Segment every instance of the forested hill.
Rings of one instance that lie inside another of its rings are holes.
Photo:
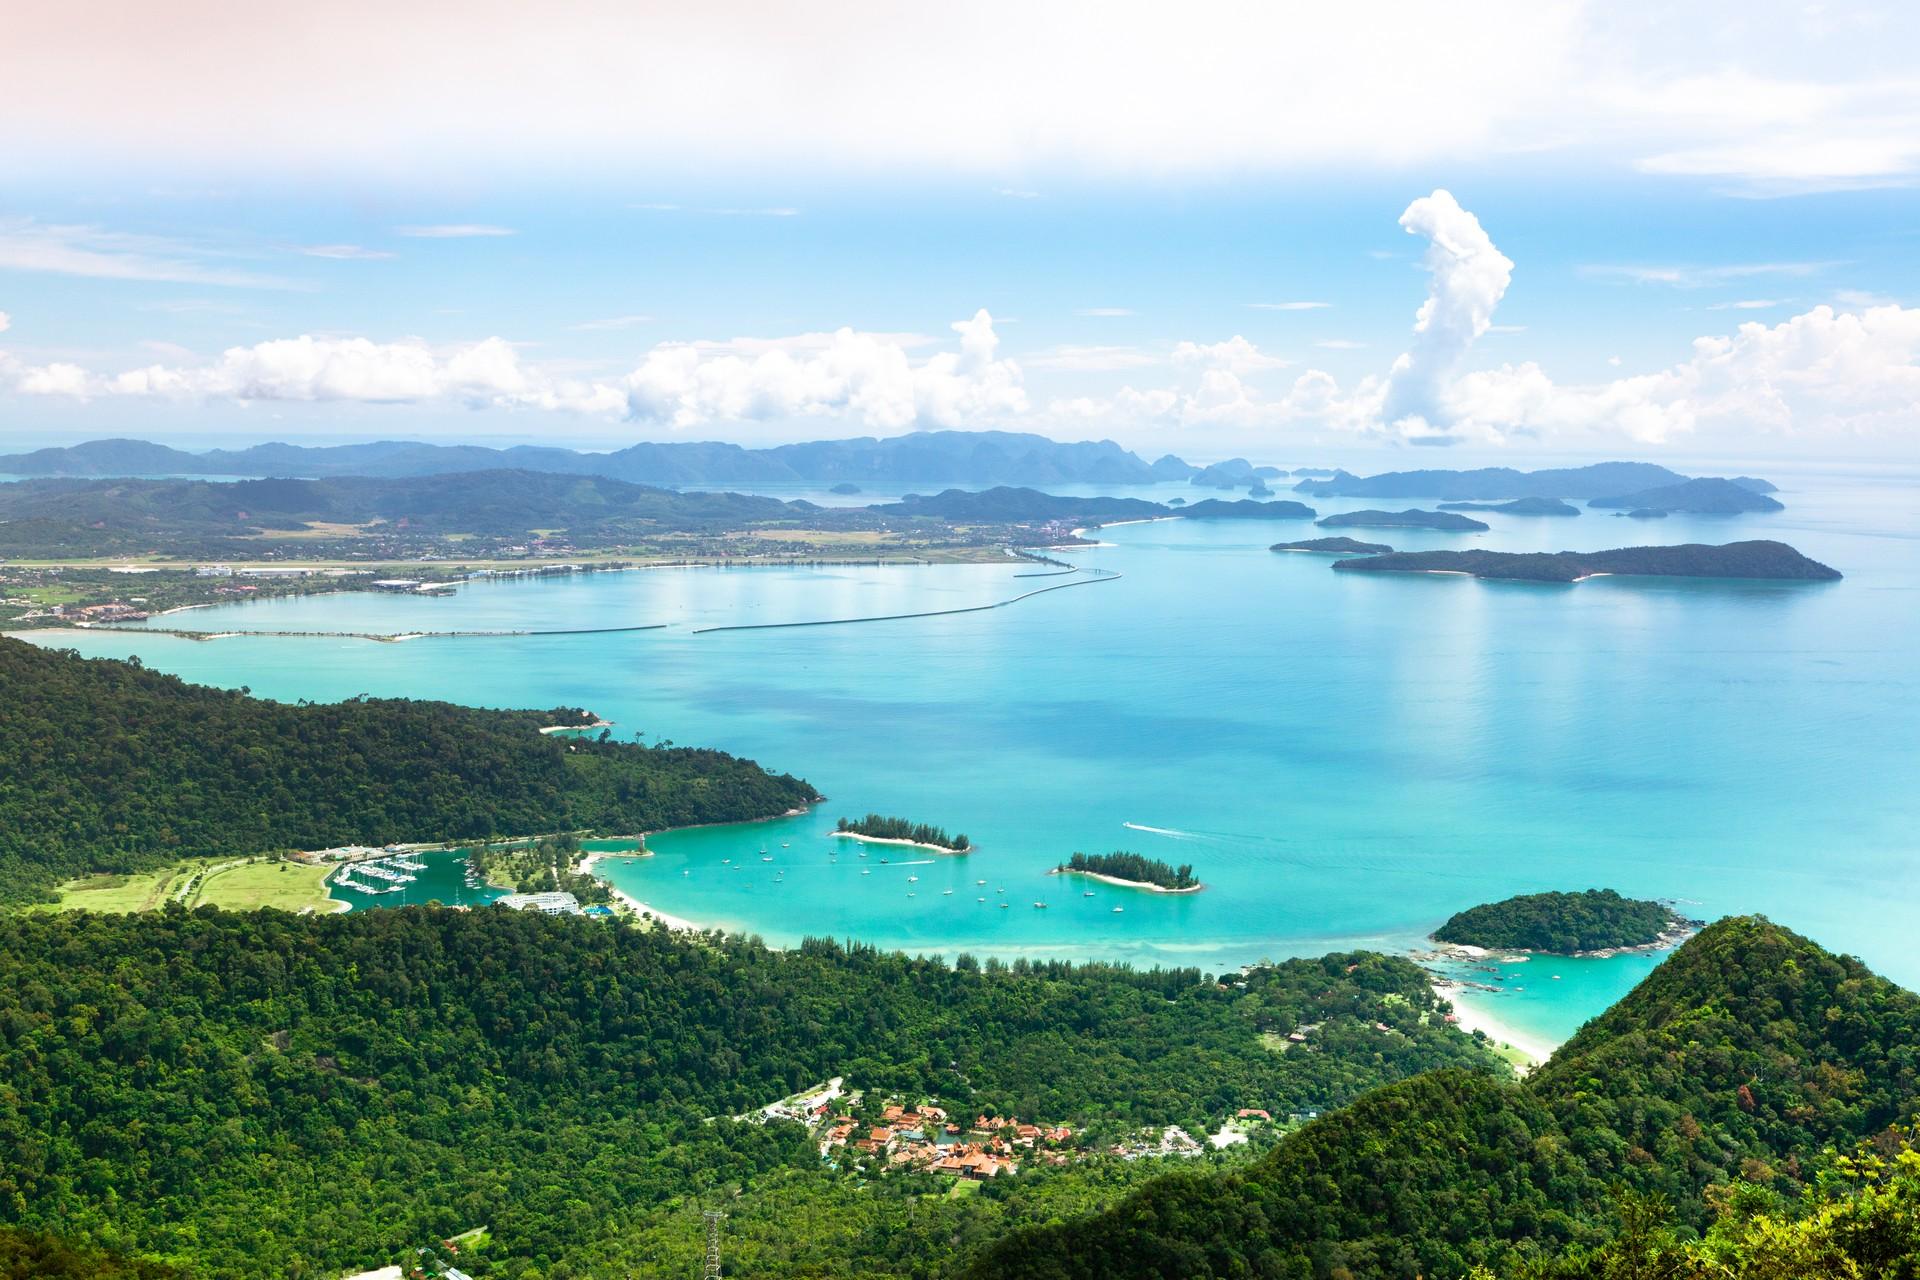
[[[964,1202],[936,1184],[836,1170],[800,1126],[725,1121],[838,1074],[873,1098],[937,1096],[959,1116],[982,1110],[1129,1135],[1140,1125],[1211,1126],[1241,1107],[1330,1109],[1379,1084],[1442,1066],[1496,1068],[1491,1054],[1442,1020],[1425,975],[1406,959],[1356,952],[1262,967],[1223,985],[1194,972],[925,960],[819,942],[778,953],[741,938],[698,938],[514,911],[410,908],[318,917],[171,908],[142,916],[17,912],[0,919],[0,1221],[169,1260],[195,1280],[320,1279],[412,1257],[412,1248],[485,1224],[494,1241],[470,1272],[483,1280],[565,1280],[698,1274],[700,1204],[727,1203],[729,1275],[904,1278],[943,1275],[1011,1214],[1045,1222],[1064,1186],[1085,1198],[1152,1165],[1111,1160],[1085,1177],[1036,1165]],[[1274,1052],[1261,1033],[1313,1024],[1313,1049]]]
[[[1525,949],[1565,955],[1652,944],[1678,922],[1675,911],[1658,901],[1630,899],[1612,890],[1600,889],[1574,893],[1558,891],[1515,896],[1496,903],[1482,904],[1455,914],[1431,935],[1436,941],[1492,949]]]
[[[490,711],[428,701],[355,699],[343,703],[287,705],[187,683],[127,661],[90,660],[0,637],[0,902],[43,898],[53,884],[82,872],[134,870],[191,855],[249,854],[294,849],[593,829],[621,833],[769,816],[810,803],[816,795],[806,783],[719,752],[541,735],[540,726],[591,721],[583,710]]]
[[[1618,1189],[1663,1196],[1692,1227],[1708,1220],[1708,1188],[1737,1184],[1785,1195],[1812,1179],[1828,1147],[1846,1148],[1913,1116],[1920,1091],[1920,998],[1764,919],[1738,918],[1718,922],[1690,940],[1611,1011],[1591,1023],[1521,1086],[1454,1071],[1432,1074],[1384,1088],[1291,1136],[1260,1163],[1230,1176],[1170,1176],[1106,1213],[1011,1236],[986,1253],[968,1274],[976,1280],[1092,1280],[1232,1276],[1393,1278],[1463,1276],[1473,1267],[1598,1242],[1615,1230]]]
[[[0,520],[68,522],[111,534],[227,536],[300,529],[317,522],[359,525],[379,521],[430,531],[505,533],[540,528],[589,529],[614,522],[643,523],[679,530],[716,529],[747,522],[788,519],[815,511],[809,504],[729,493],[685,493],[601,477],[495,469],[403,479],[355,478],[216,481],[181,479],[89,480],[32,480],[0,485]]]
[[[1186,479],[1198,470],[1170,454],[1150,464],[1110,441],[1066,443],[1027,433],[943,431],[799,443],[754,450],[723,442],[640,443],[618,451],[598,453],[551,447],[519,446],[505,449],[399,441],[331,446],[265,444],[234,450],[190,452],[137,440],[111,439],[0,457],[0,475],[111,477],[185,475],[305,477],[350,476],[398,477],[499,469],[594,475],[654,484],[706,484],[747,482],[934,481],[975,484],[1132,483]]]

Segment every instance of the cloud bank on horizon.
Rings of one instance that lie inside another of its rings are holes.
[[[24,395],[89,399],[459,405],[597,415],[683,432],[751,422],[823,420],[863,430],[1003,427],[1046,431],[1223,427],[1276,439],[1294,430],[1320,430],[1400,443],[1501,445],[1523,440],[1662,444],[1704,432],[1910,440],[1920,392],[1920,309],[1875,304],[1844,310],[1823,304],[1776,324],[1745,323],[1729,334],[1698,337],[1687,355],[1656,371],[1587,385],[1559,383],[1535,361],[1471,367],[1517,269],[1473,214],[1442,188],[1411,202],[1399,220],[1404,232],[1423,240],[1428,287],[1404,350],[1385,369],[1344,387],[1327,371],[1307,368],[1276,389],[1267,384],[1291,363],[1238,335],[1216,341],[1180,340],[1157,362],[1173,375],[1166,385],[1122,385],[1109,394],[1033,400],[1020,362],[1000,353],[1001,338],[988,309],[953,324],[957,348],[916,355],[933,340],[852,329],[782,338],[659,342],[621,379],[571,377],[529,360],[504,336],[453,346],[310,334],[231,347],[214,361],[99,372],[67,360],[32,364],[0,351],[0,387]],[[1131,368],[1143,363],[1090,349],[1054,356],[1090,370]]]

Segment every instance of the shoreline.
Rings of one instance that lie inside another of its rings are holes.
[[[1156,884],[1151,882],[1130,880],[1102,873],[1057,866],[1048,872],[1049,876],[1072,875],[1082,876],[1114,886],[1165,894],[1182,895],[1200,892],[1206,888],[1206,884],[1197,884],[1184,888],[1173,888]]]
[[[1450,979],[1433,977],[1429,982],[1436,996],[1452,1005],[1457,1027],[1468,1034],[1479,1031],[1497,1046],[1504,1044],[1527,1058],[1530,1064],[1521,1073],[1542,1065],[1557,1047],[1535,1036],[1516,1031],[1481,1004],[1472,1000],[1466,985]]]
[[[865,843],[901,846],[928,850],[937,854],[952,856],[964,856],[975,851],[977,847],[971,844],[959,849],[898,838],[879,837],[848,831],[837,831],[831,834],[838,839],[851,839]]]

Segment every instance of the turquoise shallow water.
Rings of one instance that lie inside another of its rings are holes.
[[[1781,475],[1786,513],[1637,523],[1591,511],[1575,519],[1489,517],[1487,535],[1382,532],[1395,546],[1548,549],[1778,537],[1849,575],[1833,585],[1595,579],[1572,587],[1483,583],[1461,578],[1335,575],[1322,557],[1268,553],[1270,542],[1315,536],[1308,523],[1164,522],[1104,530],[1106,546],[1069,557],[1123,576],[992,611],[838,627],[695,633],[695,627],[963,608],[1029,590],[1032,567],[673,570],[473,586],[446,600],[339,595],[181,614],[190,627],[369,630],[669,624],[664,630],[597,636],[424,640],[392,645],[341,639],[184,639],[94,633],[57,642],[280,698],[411,694],[495,705],[586,705],[647,739],[716,745],[806,776],[832,799],[796,820],[658,836],[653,858],[602,864],[621,888],[665,910],[787,942],[822,932],[915,950],[1120,959],[1211,968],[1348,946],[1410,947],[1454,909],[1519,891],[1595,886],[1686,900],[1697,915],[1762,911],[1911,985],[1920,983],[1915,835],[1920,820],[1920,487],[1911,476]],[[1537,980],[1538,960],[1486,1004],[1504,1023],[1559,1039],[1646,973],[1651,958],[1556,962],[1561,981]],[[1121,848],[1195,864],[1208,890],[1179,898],[1080,884],[1044,874],[1067,853]],[[980,852],[917,864],[872,845],[865,860],[826,837],[835,817],[875,810],[932,821],[972,835]],[[1322,512],[1370,504],[1319,501]]]

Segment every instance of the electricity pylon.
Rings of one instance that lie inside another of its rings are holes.
[[[722,1274],[720,1247],[720,1224],[726,1217],[725,1213],[715,1210],[710,1210],[703,1213],[706,1230],[706,1255],[703,1273],[703,1280],[721,1280]]]

